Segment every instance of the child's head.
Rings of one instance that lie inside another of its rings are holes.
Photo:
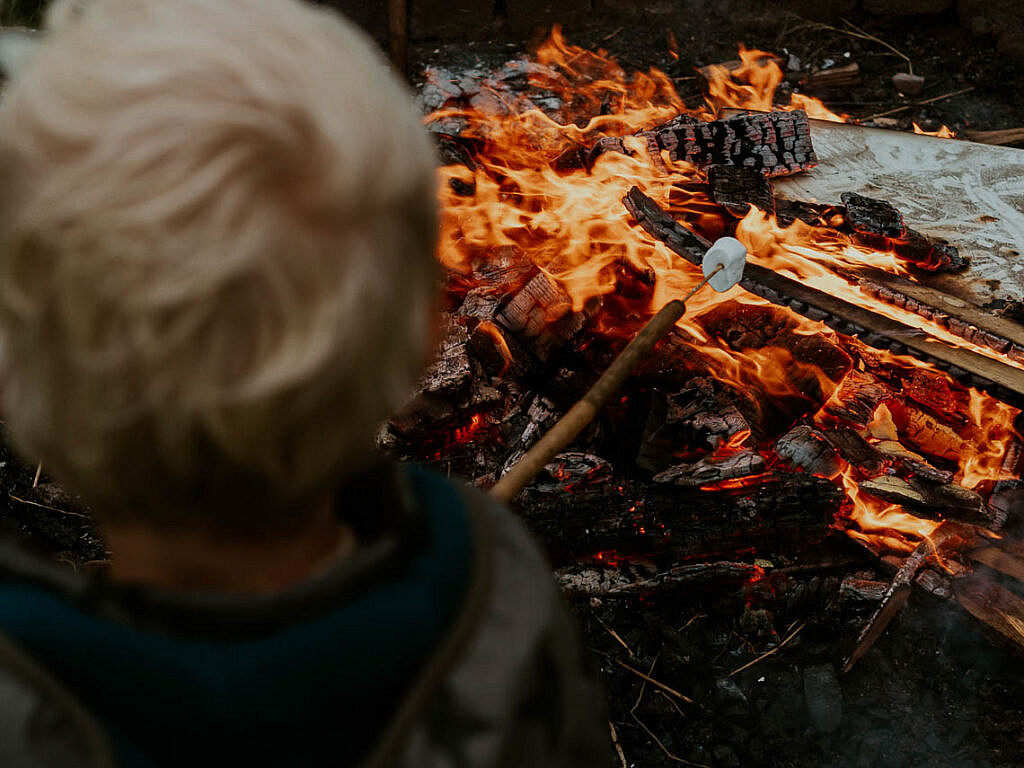
[[[4,416],[17,440],[52,473],[112,520],[132,520],[158,527],[209,523],[215,528],[267,524],[298,509],[370,459],[376,425],[403,399],[427,352],[436,275],[432,253],[436,229],[433,154],[405,93],[366,37],[336,15],[289,0],[95,0],[55,7],[44,40],[9,85],[0,104],[0,333]]]

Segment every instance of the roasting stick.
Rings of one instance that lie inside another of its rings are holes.
[[[727,237],[718,240],[708,251],[702,263],[705,278],[683,298],[670,301],[655,316],[651,318],[579,401],[528,451],[498,481],[489,492],[491,496],[502,501],[510,501],[566,446],[590,423],[604,404],[633,372],[661,338],[671,330],[685,313],[687,301],[706,285],[710,284],[715,291],[724,292],[737,284],[742,276],[746,255],[744,246],[733,238]]]

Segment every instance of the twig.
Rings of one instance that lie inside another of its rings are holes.
[[[609,634],[629,653],[629,655],[635,658],[635,654],[629,646],[616,631],[604,622],[601,618],[594,614],[594,617]]]
[[[780,643],[776,646],[754,659],[740,667],[732,671],[729,675],[729,678],[753,666],[768,657],[776,653],[784,647],[805,627],[809,620],[805,620]]]
[[[65,515],[77,517],[87,520],[91,518],[85,514],[68,510],[61,509],[48,505],[21,498],[12,494],[7,494],[10,499],[21,503],[45,509]]]
[[[703,618],[707,618],[707,614],[699,613],[693,616],[683,625],[677,629],[677,633],[680,633],[690,626],[693,622]]]
[[[606,42],[610,40],[619,34],[623,29],[623,27],[619,27],[610,33],[601,38],[601,42]]]
[[[41,477],[43,466],[42,462],[38,462],[32,485],[32,488],[37,488],[38,484]]]
[[[846,19],[842,19],[843,23],[847,25],[846,29],[837,27],[823,23],[808,21],[791,31],[795,31],[802,28],[831,31],[843,35],[876,43],[884,47],[907,63],[908,73],[913,74],[913,65],[910,58],[892,45],[878,37],[869,33],[853,24]]]
[[[975,85],[970,87],[947,93],[911,104],[906,105],[889,110],[873,114],[859,119],[861,121],[868,121],[876,118],[883,117],[905,111],[909,109],[934,103],[957,96],[962,95],[975,90]]]
[[[609,718],[608,723],[613,744],[620,761],[621,767],[624,768],[628,768],[628,764],[621,745],[619,741],[618,735],[613,723]]]
[[[633,719],[648,735],[659,747],[667,758],[684,765],[693,766],[697,768],[712,768],[710,766],[694,763],[674,755],[659,738],[639,717],[636,712],[641,702],[646,689],[646,682],[658,685],[649,675],[653,671],[658,659],[660,656],[660,652],[652,662],[647,676],[640,673],[645,680],[641,687],[636,700],[630,711],[630,715]]]
[[[654,679],[648,675],[617,659],[614,659],[615,663],[649,683],[672,695],[682,701],[689,704],[695,704],[694,700],[682,694],[669,686]]]

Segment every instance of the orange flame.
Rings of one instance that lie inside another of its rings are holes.
[[[936,131],[927,131],[923,129],[915,122],[912,123],[914,133],[916,134],[949,139],[957,138],[957,133],[952,129],[945,125],[943,125]]]

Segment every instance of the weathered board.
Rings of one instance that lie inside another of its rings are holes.
[[[920,232],[946,239],[971,259],[971,265],[963,274],[924,276],[920,281],[980,305],[993,299],[1018,300],[1024,293],[1024,150],[811,119],[811,135],[820,165],[806,173],[773,180],[778,197],[833,203],[846,191],[891,201]]]

